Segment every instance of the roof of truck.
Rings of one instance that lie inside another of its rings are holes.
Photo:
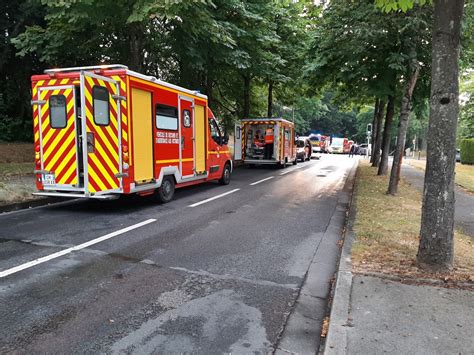
[[[242,123],[248,123],[255,124],[271,122],[280,122],[285,123],[289,125],[294,126],[294,123],[285,119],[281,118],[247,118],[245,119],[241,119]]]
[[[45,70],[44,74],[34,75],[32,77],[32,81],[45,80],[52,79],[52,76],[59,79],[64,78],[69,78],[77,76],[82,71],[86,71],[104,75],[104,76],[121,75],[128,75],[156,84],[192,95],[207,100],[208,97],[196,90],[192,90],[160,80],[155,77],[142,74],[128,69],[127,65],[113,64],[111,65],[83,66],[83,67],[55,68]],[[100,74],[96,72],[100,70]]]

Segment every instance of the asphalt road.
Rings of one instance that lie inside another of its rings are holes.
[[[265,168],[235,169],[231,185],[223,186],[213,183],[177,190],[174,201],[165,205],[155,204],[143,198],[130,198],[107,202],[82,201],[66,203],[0,215],[0,352],[37,353],[159,353],[163,352],[234,353],[270,352],[275,349],[316,251],[333,214],[348,174],[356,161],[345,156],[324,155],[321,160],[302,163],[282,169]],[[224,193],[229,194],[208,202],[202,202]],[[38,265],[33,261],[43,258]]]

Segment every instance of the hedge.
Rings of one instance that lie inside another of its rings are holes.
[[[469,138],[471,139],[462,139],[460,143],[460,147],[461,161],[462,164],[474,164],[474,138]]]

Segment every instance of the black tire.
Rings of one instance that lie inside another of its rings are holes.
[[[292,163],[293,165],[297,165],[297,158],[295,158],[295,159]]]
[[[155,196],[156,200],[162,203],[166,203],[170,202],[173,198],[175,190],[175,184],[174,180],[172,176],[165,176],[162,181],[161,185],[155,192]]]
[[[229,163],[226,163],[224,167],[221,179],[219,181],[220,184],[223,185],[227,185],[230,183],[231,177],[231,168]]]

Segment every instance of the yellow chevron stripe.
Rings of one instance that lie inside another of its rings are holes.
[[[46,169],[51,169],[52,167],[64,152],[66,148],[74,139],[74,135],[72,134],[66,138],[66,140],[62,146],[55,152],[55,148],[57,148],[54,143],[49,147],[51,147],[45,154],[44,152],[45,161],[54,151],[54,156],[52,157],[49,163],[46,167]],[[56,139],[55,142],[56,144]]]
[[[113,163],[118,165],[118,154],[112,146],[110,142],[105,135],[99,128],[96,132],[96,133],[102,140],[105,146],[106,147],[102,147],[107,150],[114,159]],[[108,160],[108,157],[104,155],[104,159],[107,158]]]
[[[69,178],[69,177],[76,172],[76,163],[75,163],[71,165],[71,166],[65,174],[64,174],[62,179],[60,179],[59,183],[64,185]],[[76,174],[73,179],[70,183],[72,185],[77,183],[77,174]]]
[[[92,89],[95,84],[94,78],[93,80],[91,77],[87,76],[85,76],[86,81],[90,84],[89,85],[91,88]]]
[[[97,158],[94,154],[91,154],[90,157],[94,162],[98,169],[101,170],[102,174],[112,188],[114,188],[118,187],[117,183],[113,180],[111,176],[107,173],[105,169]]]
[[[70,160],[74,157],[75,157],[76,150],[75,147],[69,151],[66,156],[56,170],[56,174],[59,174],[59,172],[62,172],[64,168]],[[76,166],[76,162],[75,161],[72,165],[75,167]]]
[[[116,116],[118,115],[113,116],[115,115],[110,114],[110,121],[114,127],[115,130],[118,131],[118,123],[117,118]],[[113,102],[113,100],[110,100],[110,102]],[[116,108],[115,112],[118,112]]]
[[[48,86],[54,86],[56,84],[57,80],[55,79],[53,79],[48,82]]]
[[[89,166],[88,171],[89,177],[99,186],[100,190],[97,191],[90,183],[89,185],[89,189],[91,192],[95,192],[102,191],[106,190],[106,187],[98,176],[96,172]]]
[[[104,147],[98,142],[97,141],[95,146],[97,150],[97,152],[103,159],[105,161],[107,165],[114,174],[118,173],[118,163],[116,164],[109,159],[104,150]]]
[[[58,167],[56,170],[56,176],[63,171],[67,163],[72,159],[74,159],[74,163],[72,163],[72,164],[63,176],[57,183],[62,184],[67,181],[67,180],[71,174],[72,171],[76,170],[76,149],[74,148],[70,150],[70,151],[66,156],[62,162]]]
[[[60,83],[62,85],[67,84],[69,81],[69,79],[62,79]]]
[[[110,124],[109,126],[101,126],[101,128],[106,130],[111,138],[115,141],[113,142],[117,142],[118,137],[116,135],[113,131],[111,127],[110,128]],[[112,149],[112,153],[115,153],[115,149]],[[118,147],[118,144],[117,145]]]

